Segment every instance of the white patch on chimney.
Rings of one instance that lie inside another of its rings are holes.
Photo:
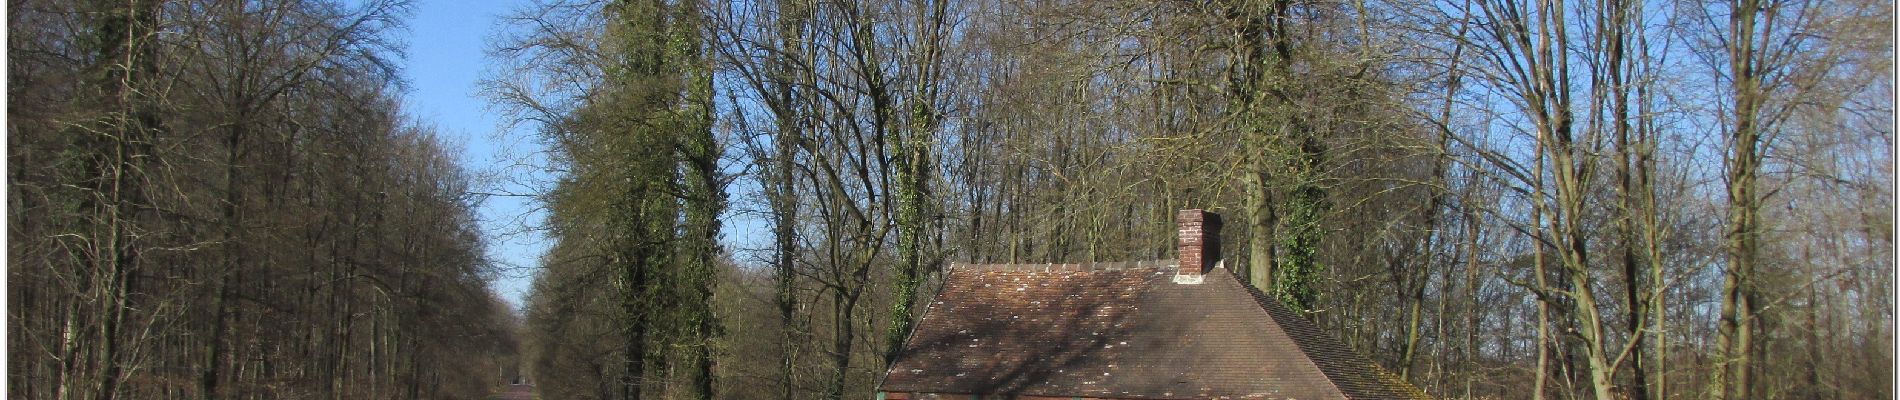
[[[1173,283],[1180,284],[1197,285],[1203,283],[1204,275],[1182,275],[1178,274],[1173,277]]]

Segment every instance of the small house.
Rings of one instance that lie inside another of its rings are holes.
[[[1179,260],[1070,264],[956,264],[949,267],[941,287],[878,386],[877,399],[1423,399],[1424,393],[1385,371],[1292,310],[1239,279],[1219,263],[1219,215],[1196,209],[1178,212]]]

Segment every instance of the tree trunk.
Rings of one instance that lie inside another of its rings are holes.
[[[1711,398],[1751,399],[1751,382],[1750,351],[1754,347],[1752,329],[1757,305],[1753,303],[1753,282],[1758,251],[1758,216],[1760,208],[1757,180],[1762,160],[1758,119],[1767,94],[1760,85],[1761,74],[1756,63],[1761,56],[1755,47],[1758,15],[1766,11],[1759,0],[1737,0],[1732,3],[1729,24],[1728,57],[1734,106],[1727,161],[1728,224],[1724,237],[1727,248],[1717,345],[1721,355],[1711,381]]]

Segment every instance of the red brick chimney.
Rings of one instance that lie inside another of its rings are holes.
[[[1203,273],[1219,261],[1220,253],[1219,233],[1221,228],[1221,220],[1218,214],[1208,212],[1202,209],[1187,209],[1177,212],[1177,222],[1179,238],[1178,251],[1178,268],[1175,283],[1200,284]]]

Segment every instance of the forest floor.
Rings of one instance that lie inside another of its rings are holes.
[[[532,400],[535,398],[533,394],[533,385],[508,385],[492,397],[493,400]]]

